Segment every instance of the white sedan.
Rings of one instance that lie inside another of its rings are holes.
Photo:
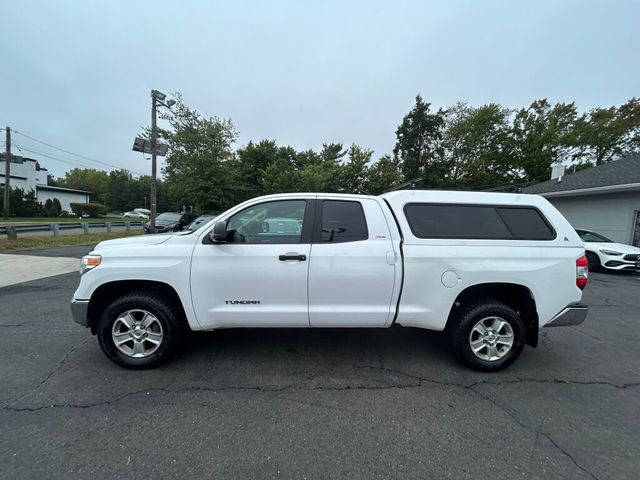
[[[126,218],[133,218],[144,219],[148,219],[148,216],[140,212],[132,211],[128,211],[130,212],[126,212],[122,215]]]
[[[575,229],[585,244],[585,248],[589,266],[589,270],[595,271],[601,268],[613,270],[640,271],[640,248],[629,245],[614,242],[600,234],[589,230]]]

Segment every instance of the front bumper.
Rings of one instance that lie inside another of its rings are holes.
[[[568,305],[559,313],[550,320],[544,327],[568,326],[581,324],[587,316],[588,312],[588,305],[577,302]]]
[[[603,263],[602,265],[605,269],[623,271],[640,271],[640,260],[632,261],[618,258],[618,259],[609,260]]]
[[[88,327],[88,316],[89,300],[81,300],[73,299],[71,302],[71,311],[73,319],[75,322],[83,326]]]

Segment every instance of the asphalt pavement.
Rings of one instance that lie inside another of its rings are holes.
[[[453,358],[442,335],[408,328],[381,330],[233,330],[191,335],[184,352],[164,367],[147,371],[128,371],[108,362],[90,332],[71,321],[68,302],[78,282],[77,272],[0,288],[0,406],[0,478],[14,479],[135,478],[492,478],[634,479],[640,469],[640,275],[592,274],[584,299],[592,307],[586,322],[579,326],[543,330],[538,349],[526,348],[519,360],[507,370],[490,375],[471,371]],[[44,256],[79,257],[89,249],[76,247],[68,251],[40,252]]]

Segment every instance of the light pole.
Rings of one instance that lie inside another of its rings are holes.
[[[147,203],[147,198],[146,196],[142,197],[144,198],[144,207],[146,211]]]
[[[152,101],[151,122],[151,155],[152,167],[150,193],[150,229],[151,233],[156,233],[155,223],[157,212],[157,163],[156,159],[157,153],[157,109],[159,105],[169,109],[176,103],[175,100],[168,100],[165,104],[166,95],[163,93],[153,89],[151,92]]]

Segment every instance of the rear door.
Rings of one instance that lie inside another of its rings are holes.
[[[355,200],[320,198],[317,205],[309,267],[309,319],[312,327],[382,327],[391,322],[393,309],[392,302],[396,280],[396,264],[399,259],[394,252],[392,238],[382,209],[376,200],[363,198]]]

